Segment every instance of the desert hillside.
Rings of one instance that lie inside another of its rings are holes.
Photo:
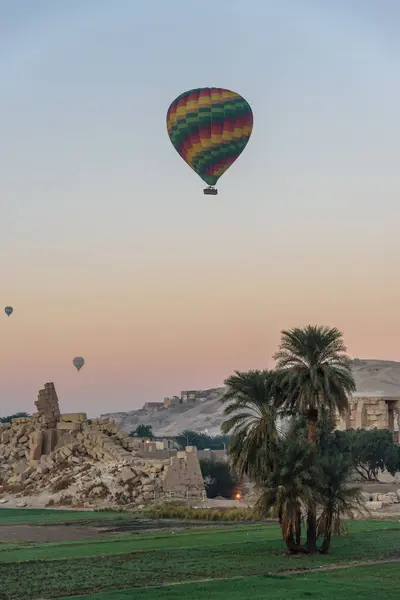
[[[186,429],[190,429],[202,432],[208,430],[209,435],[216,435],[220,433],[220,426],[224,419],[220,399],[224,391],[223,387],[209,390],[206,400],[196,403],[183,404],[153,413],[148,413],[143,410],[135,410],[127,412],[113,413],[108,413],[122,429],[128,432],[135,429],[140,424],[150,424],[157,435],[176,435]],[[354,371],[357,387],[357,395],[371,395],[400,396],[400,362],[379,360],[372,360],[354,359]]]

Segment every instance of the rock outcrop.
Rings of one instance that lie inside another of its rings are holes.
[[[171,458],[159,460],[155,451],[151,459],[141,456],[140,449],[142,442],[121,431],[111,419],[105,418],[89,421],[85,413],[64,414],[60,413],[57,395],[53,383],[47,383],[39,393],[36,404],[38,412],[28,418],[16,418],[9,424],[0,425],[0,497],[9,494],[25,496],[47,493],[50,504],[94,506],[127,505],[140,505],[165,498],[202,498],[206,494],[195,447],[190,447]]]

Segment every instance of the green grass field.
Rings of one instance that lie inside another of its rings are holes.
[[[325,573],[313,573],[306,575],[286,576],[253,577],[240,580],[229,580],[214,582],[197,583],[160,588],[119,591],[77,597],[73,600],[139,600],[245,600],[249,598],[253,600],[296,600],[301,598],[324,600],[375,600],[379,596],[388,600],[398,600],[400,587],[400,569],[398,564],[387,565],[360,567]],[[68,600],[64,598],[58,600]]]
[[[350,522],[348,534],[334,539],[331,553],[326,556],[304,557],[286,557],[277,525],[250,525],[198,528],[194,530],[133,533],[107,538],[85,540],[85,529],[79,542],[35,543],[1,542],[1,526],[0,531],[0,600],[36,600],[40,598],[64,599],[75,595],[75,600],[127,600],[133,597],[138,600],[171,599],[200,600],[204,598],[237,600],[250,597],[254,600],[265,598],[337,598],[354,600],[376,598],[377,593],[384,594],[388,600],[400,597],[400,564],[365,566],[335,571],[283,575],[284,572],[378,559],[400,559],[400,522],[378,521]],[[40,512],[12,511],[12,524],[25,523],[90,522],[97,519],[129,519],[122,513],[75,513],[74,518],[63,511]],[[4,512],[0,509],[0,521],[5,525]]]
[[[27,508],[19,509],[0,508],[0,525],[20,525],[24,524],[37,525],[45,525],[70,523],[75,525],[84,524],[92,525],[116,523],[117,524],[132,520],[132,515],[126,512],[108,511],[93,511],[65,510],[31,509]]]

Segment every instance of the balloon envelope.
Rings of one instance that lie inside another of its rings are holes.
[[[6,314],[8,315],[6,316],[10,316],[13,312],[13,308],[9,306],[7,306],[6,308],[5,306],[5,310],[4,308]]]
[[[83,357],[75,357],[72,362],[73,362],[73,364],[76,368],[79,371],[83,366],[85,362]]]
[[[188,91],[177,97],[170,106],[167,113],[167,128],[170,139],[176,150],[185,161],[208,185],[213,186],[244,150],[251,136],[253,125],[253,115],[251,107],[245,99],[235,92],[221,88],[201,88]]]

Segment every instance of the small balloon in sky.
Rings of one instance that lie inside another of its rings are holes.
[[[203,192],[208,195],[216,195],[218,190],[214,187],[218,180],[229,168],[241,154],[249,141],[253,127],[253,112],[248,102],[241,96],[235,92],[221,88],[198,88],[183,93],[172,102],[167,112],[167,129],[171,142],[179,154],[185,161],[209,186]]]
[[[10,317],[13,312],[13,308],[10,306],[6,306],[4,310],[7,316]]]
[[[73,364],[78,371],[82,368],[85,362],[83,357],[75,357],[72,362],[73,362]]]

